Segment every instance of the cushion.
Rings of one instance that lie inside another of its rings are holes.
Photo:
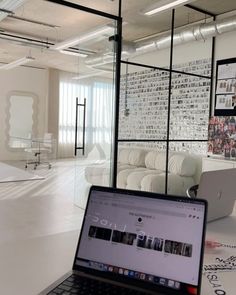
[[[132,165],[144,167],[145,165],[145,157],[147,153],[147,151],[142,149],[133,149],[130,151],[129,158],[129,164]]]
[[[158,169],[164,171],[166,170],[166,152],[159,152],[155,160],[155,169]],[[169,152],[169,160],[171,156],[171,155]]]
[[[133,172],[128,175],[127,180],[127,184],[126,188],[128,189],[135,190],[141,190],[141,182],[144,176],[145,177],[147,175],[152,175],[152,174],[156,175],[164,172],[160,171],[161,170],[153,170],[147,169],[139,171],[136,170],[136,168]]]
[[[151,151],[146,155],[145,160],[145,164],[147,168],[151,169],[155,169],[165,171],[166,167],[166,152]],[[172,156],[172,153],[169,153],[169,161]]]
[[[130,174],[135,171],[140,171],[145,170],[145,168],[141,168],[141,167],[139,168],[133,168],[127,169],[120,171],[117,175],[117,187],[120,188],[126,188],[127,184],[127,179],[129,175]]]
[[[133,168],[133,169],[138,167],[135,167],[137,166],[126,164],[120,164],[117,166],[117,170],[118,174],[120,171]]]
[[[178,175],[172,174],[168,174],[168,186],[167,193],[171,195],[180,195],[184,196],[186,195],[186,191],[190,186],[194,184],[193,178],[191,177],[183,177]],[[160,193],[165,193],[165,173],[161,173],[161,174],[154,175],[152,174],[144,176],[142,180],[141,181],[141,190],[146,191],[148,191]]]
[[[124,149],[120,149],[119,151],[118,162],[124,164],[129,164],[129,156],[131,149],[125,148]]]
[[[128,148],[124,148],[119,151],[119,160],[118,158],[119,163],[126,164],[143,167],[145,166],[145,158],[147,151],[143,149]]]
[[[145,158],[145,166],[150,169],[155,169],[155,160],[158,154],[158,152],[156,151],[152,151],[148,152]]]
[[[176,153],[171,156],[169,160],[168,167],[169,172],[182,176],[192,176],[195,174],[197,165],[196,161],[197,160],[186,153]]]
[[[171,152],[170,154],[169,152],[168,172],[182,176],[193,176],[195,173],[197,168],[197,164],[196,159],[189,154],[185,153]],[[166,152],[151,151],[146,155],[145,160],[145,164],[147,168],[151,169],[155,169],[165,171],[166,167]]]

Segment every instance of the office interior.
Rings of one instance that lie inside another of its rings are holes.
[[[158,4],[157,0],[134,1],[103,0],[89,1],[81,0],[65,1],[23,0],[6,2],[6,6],[0,7],[0,125],[0,160],[2,167],[0,186],[0,215],[2,234],[0,250],[3,263],[0,280],[5,294],[15,294],[17,288],[25,295],[36,294],[48,284],[66,271],[71,265],[83,216],[89,189],[92,184],[183,195],[188,188],[199,183],[201,172],[235,167],[235,157],[225,157],[224,152],[209,156],[209,128],[210,117],[214,116],[217,87],[217,60],[235,59],[236,1],[204,0],[188,1],[183,5],[149,16],[145,15],[146,8]],[[209,223],[209,238],[233,245],[236,241],[235,222],[235,208],[230,216]],[[226,289],[232,290],[232,273],[225,273],[221,279]],[[29,290],[21,281],[22,277],[31,277]],[[10,270],[17,264],[13,272],[15,283],[9,284]],[[55,262],[63,252],[63,256],[57,268],[50,261]],[[35,267],[43,262],[48,266],[49,270],[45,272],[45,267]],[[17,277],[20,266],[24,266],[24,272]],[[229,250],[226,254],[220,252],[219,256],[235,254]],[[35,279],[31,274],[33,269],[38,274]],[[47,261],[45,252],[52,258]],[[56,251],[54,244],[61,245]]]

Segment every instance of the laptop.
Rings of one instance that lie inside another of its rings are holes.
[[[205,200],[157,194],[140,191],[134,191],[96,186],[92,186],[89,193],[87,205],[72,269],[72,271],[39,294],[62,294],[111,295],[115,294],[124,295],[160,294],[177,295],[199,295],[200,291],[205,232],[207,204]]]
[[[229,169],[210,171],[203,172],[201,175],[200,181],[197,192],[197,198],[202,198],[208,200],[208,216],[207,220],[211,221],[230,215],[233,211],[236,198],[235,186],[236,176],[236,170],[234,167],[233,169]]]

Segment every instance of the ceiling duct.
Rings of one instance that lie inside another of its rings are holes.
[[[204,24],[200,24],[189,28],[175,33],[173,37],[173,44],[176,45],[187,43],[193,41],[200,41],[200,40],[204,41],[209,38],[217,36],[217,35],[236,30],[236,16],[221,20],[215,21],[208,23]],[[170,35],[163,37],[151,42],[141,43],[136,44],[136,53],[142,54],[156,49],[161,50],[170,47],[171,41],[171,36]]]
[[[197,25],[181,31],[174,34],[174,45],[184,44],[193,41],[204,41],[207,39],[217,36],[217,35],[225,33],[236,30],[236,16],[222,20],[214,21],[209,23]],[[137,44],[136,49],[136,53],[142,54],[151,51],[155,49],[164,49],[170,47],[171,41],[171,36],[170,35],[163,37],[151,42],[142,44]]]
[[[217,35],[236,30],[236,15],[225,19],[197,25],[188,28],[175,33],[174,32],[173,41],[174,46],[186,43],[193,41],[204,41],[209,38],[217,36]],[[148,40],[137,42],[135,45],[135,51],[131,45],[128,51],[126,46],[125,50],[127,59],[127,51],[129,56],[142,54],[156,50],[164,49],[170,47],[171,43],[171,36],[169,33],[167,36],[161,37],[155,39],[153,38]],[[112,57],[108,58],[103,54],[88,57],[85,61],[86,65],[90,66],[100,66],[103,64],[113,62]],[[123,53],[123,47],[122,49],[122,55]]]

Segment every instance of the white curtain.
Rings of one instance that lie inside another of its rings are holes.
[[[98,81],[98,79],[94,79],[84,82],[72,79],[71,74],[61,73],[60,78],[59,105],[59,130],[58,151],[58,155],[60,158],[69,157],[73,157],[75,144],[75,131],[76,109],[76,97],[78,97],[79,103],[83,103],[85,97],[86,99],[85,149],[86,155],[96,147],[99,151],[101,157],[109,157],[112,138],[113,111],[114,93],[114,89],[112,81],[107,80],[105,81]],[[78,136],[78,145],[82,145],[82,133],[83,109],[79,107]]]

